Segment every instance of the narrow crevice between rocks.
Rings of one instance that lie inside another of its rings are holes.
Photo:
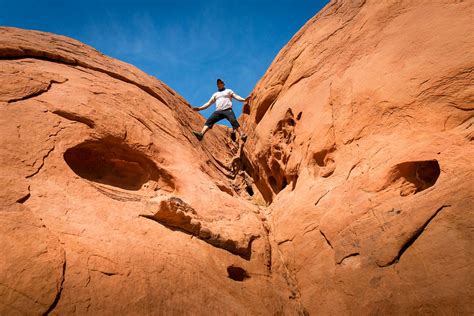
[[[283,254],[279,247],[279,244],[276,242],[271,225],[268,221],[267,217],[265,213],[268,209],[261,209],[260,207],[258,212],[257,217],[261,222],[264,229],[266,233],[266,240],[268,245],[268,249],[270,261],[267,264],[271,273],[273,272],[272,267],[273,264],[271,260],[273,252],[276,252],[283,268],[284,272],[283,276],[287,284],[290,295],[287,299],[295,300],[298,307],[297,314],[300,315],[309,315],[304,306],[301,300],[301,295],[295,275],[291,273],[287,263],[284,258]]]
[[[267,221],[265,214],[263,214],[261,209],[260,206],[255,214],[255,215],[257,219],[261,224],[262,229],[265,234],[264,236],[265,244],[265,263],[270,273],[271,273],[272,269],[272,254],[273,252],[270,237],[271,232],[269,223]]]
[[[301,298],[301,294],[296,280],[296,276],[292,274],[285,259],[283,254],[274,238],[271,226],[266,215],[268,208],[262,208],[260,205],[256,214],[257,219],[261,222],[265,235],[265,251],[266,265],[271,275],[273,263],[272,258],[275,252],[284,270],[283,277],[288,287],[290,294],[288,299],[295,300],[298,307],[297,310],[297,314],[302,315],[309,315],[302,303]],[[239,164],[239,170],[242,170],[247,173],[254,183],[257,184],[258,179],[258,174],[243,148],[243,145],[239,150],[237,155]],[[259,185],[255,185],[255,188],[263,198],[264,195]],[[289,183],[286,179],[281,184],[283,188]],[[276,187],[276,180],[269,179],[270,183],[273,183]],[[293,186],[296,184],[297,176],[292,182]],[[255,193],[252,188],[252,193]]]

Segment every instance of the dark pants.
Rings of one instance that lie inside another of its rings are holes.
[[[205,123],[205,125],[209,127],[210,128],[212,128],[214,124],[221,120],[226,119],[228,120],[234,129],[235,129],[241,126],[240,125],[237,120],[233,111],[232,108],[220,111],[216,111],[212,113]]]

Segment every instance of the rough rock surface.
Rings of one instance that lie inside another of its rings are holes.
[[[283,276],[271,272],[271,257],[268,233],[262,222],[259,210],[245,190],[245,180],[232,169],[231,161],[238,149],[230,139],[228,129],[216,126],[201,144],[191,133],[192,129],[200,129],[205,121],[181,97],[158,80],[125,63],[106,57],[92,48],[69,38],[46,33],[10,28],[0,28],[0,175],[1,179],[0,244],[2,251],[0,263],[0,314],[155,314],[160,311],[172,314],[191,312],[198,314],[282,313],[298,309],[288,300],[289,290]]]
[[[473,174],[474,46],[474,3],[470,1],[333,1],[305,25],[281,51],[254,90],[250,105],[245,108],[244,126],[250,136],[244,152],[256,185],[270,204],[271,229],[299,291],[302,306],[311,314],[472,314],[474,301],[473,240],[474,216],[473,212],[474,182]]]
[[[191,110],[186,101],[162,82],[121,61],[114,60],[75,40],[53,34],[0,27],[0,178],[3,185],[0,191],[0,315],[8,314],[289,314],[472,314],[474,297],[473,282],[473,137],[473,2],[447,2],[333,1],[309,22],[284,47],[256,87],[241,122],[249,135],[245,148],[230,142],[228,129],[217,126],[199,143],[190,131],[201,127],[205,119]]]

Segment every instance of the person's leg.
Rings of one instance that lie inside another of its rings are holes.
[[[237,136],[239,136],[240,138],[241,132],[238,127],[237,128],[233,128],[233,132],[237,134]]]
[[[204,134],[211,128],[209,126],[205,125],[204,125],[201,131],[201,133],[204,137]]]
[[[234,132],[236,132],[239,137],[244,141],[246,140],[247,136],[244,132],[243,132],[237,127],[238,128],[234,128],[233,131]]]
[[[213,125],[217,122],[221,120],[223,118],[221,113],[219,112],[221,111],[216,111],[211,114],[211,116],[206,120],[205,124],[200,132],[193,131],[193,134],[199,139],[197,140],[202,140],[204,136],[205,133],[210,129],[212,129]]]
[[[233,134],[237,133],[240,138],[244,141],[245,141],[247,137],[244,133],[239,130],[240,125],[237,120],[235,116],[235,114],[232,109],[230,109],[226,111],[226,119],[231,123],[233,130],[231,136],[232,140],[234,140],[232,134]]]
[[[235,142],[236,140],[236,134],[234,129],[232,129],[230,136],[231,140]]]

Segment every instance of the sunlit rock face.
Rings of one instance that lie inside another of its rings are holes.
[[[473,148],[473,2],[436,2],[333,1],[312,19],[283,48],[255,88],[240,120],[249,138],[243,147],[232,141],[227,128],[216,125],[200,143],[191,132],[200,129],[205,121],[183,98],[165,84],[130,65],[111,58],[75,40],[54,34],[0,27],[0,175],[2,186],[0,193],[0,314],[191,314],[214,315],[471,314],[472,306]]]
[[[242,122],[249,136],[245,153],[256,185],[268,203],[273,233],[299,291],[301,304],[312,314],[407,314],[411,313],[468,314],[472,312],[473,276],[473,168],[474,48],[473,3],[454,1],[332,1],[302,28],[280,52],[254,90]]]
[[[73,39],[47,33],[0,27],[1,194],[0,237],[2,256],[0,263],[0,314],[104,314],[154,314],[159,313],[182,314],[190,313],[203,314],[264,314],[297,310],[288,297],[289,290],[284,277],[271,273],[271,256],[268,234],[259,215],[259,207],[252,200],[246,188],[252,188],[250,179],[230,166],[238,145],[231,141],[226,127],[216,126],[201,143],[191,133],[204,125],[204,118],[193,111],[185,100],[160,81],[127,64],[108,57]]]

